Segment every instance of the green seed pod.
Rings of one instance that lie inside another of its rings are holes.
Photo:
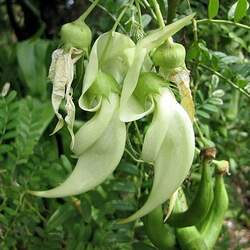
[[[147,215],[147,216],[143,217],[144,228],[146,233],[153,244],[157,247],[162,250],[168,250],[175,249],[175,235],[173,229],[163,222],[163,213],[162,208],[163,207],[159,206]]]
[[[71,23],[67,23],[62,26],[60,32],[61,39],[66,47],[67,48],[73,47],[76,48],[81,49],[86,51],[90,46],[92,38],[92,33],[90,29],[81,18],[79,18]]]
[[[190,206],[186,211],[178,213],[175,213],[171,214],[171,215],[167,221],[167,223],[171,225],[171,226],[180,227],[185,227],[195,225],[199,223],[205,218],[209,211],[213,198],[213,181],[211,173],[210,174],[209,164],[206,160],[202,166],[202,177],[199,186],[198,190],[194,199]]]
[[[186,52],[184,46],[180,44],[168,41],[157,48],[152,57],[153,61],[156,66],[160,66],[163,70],[163,71],[173,69],[180,67],[184,67],[185,69],[185,60]]]
[[[187,226],[189,227],[177,228],[176,229],[176,234],[178,242],[180,246],[181,250],[208,250],[207,246],[206,246],[205,242],[200,233],[195,226]],[[179,195],[176,201],[175,208],[175,212],[179,213],[183,212],[188,208],[186,198],[184,193],[182,189],[179,190]]]
[[[221,161],[221,166],[217,167],[216,176],[215,176],[214,199],[212,205],[208,214],[204,221],[198,226],[198,228],[209,250],[213,249],[216,242],[220,234],[223,224],[225,215],[228,208],[229,200],[228,201],[228,196],[223,177],[224,173],[228,172],[228,165],[225,161]]]

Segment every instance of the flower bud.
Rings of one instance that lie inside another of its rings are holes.
[[[60,32],[61,39],[66,47],[67,48],[73,47],[79,49],[85,50],[86,51],[90,46],[92,38],[92,33],[90,29],[81,18],[79,18],[73,22],[64,24],[61,29]]]
[[[184,46],[180,44],[171,42],[168,42],[163,44],[157,48],[153,55],[153,61],[156,66],[160,66],[163,70],[163,71],[180,67],[184,67],[185,69],[185,60],[186,52]]]

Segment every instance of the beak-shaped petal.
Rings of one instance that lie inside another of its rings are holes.
[[[122,220],[121,223],[126,223],[139,218],[147,214],[171,197],[173,194],[182,183],[186,177],[190,169],[194,155],[195,143],[192,123],[186,112],[181,105],[177,102],[168,89],[165,89],[161,95],[161,96],[156,99],[158,112],[153,115],[155,116],[146,136],[143,148],[143,157],[154,161],[154,177],[153,186],[148,198],[144,205],[136,212],[128,218]],[[152,151],[148,157],[147,153]],[[165,111],[165,115],[161,114]]]
[[[100,136],[93,139],[92,135],[85,133],[86,137],[81,139],[87,140],[88,146],[81,154],[75,168],[69,177],[59,186],[50,190],[44,191],[30,191],[33,195],[50,198],[58,197],[62,197],[79,194],[91,190],[101,183],[114,171],[120,160],[123,154],[126,140],[126,129],[125,124],[120,121],[118,113],[119,97],[115,94],[111,94],[110,99],[110,103],[115,107],[112,114],[112,119],[108,114],[109,123],[102,132]],[[90,126],[88,124],[82,126]],[[80,150],[84,150],[79,146]],[[94,117],[93,119],[98,119]]]

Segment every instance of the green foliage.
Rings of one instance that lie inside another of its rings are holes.
[[[18,69],[20,70],[20,75],[22,79],[26,84],[29,89],[29,93],[34,96],[42,97],[44,99],[47,95],[47,66],[46,68],[47,53],[50,42],[45,40],[39,39],[31,39],[33,40],[28,40],[18,43],[16,48],[17,52]]]
[[[234,19],[237,23],[238,22],[246,15],[248,7],[248,1],[246,0],[238,0],[236,9],[235,10]]]
[[[208,17],[211,19],[215,17],[216,16],[217,16],[219,8],[219,0],[211,0],[209,1],[208,10]]]

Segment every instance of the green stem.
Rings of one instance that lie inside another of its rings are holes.
[[[140,5],[138,1],[135,2],[138,13],[139,19],[139,23],[141,27],[143,27],[142,24],[142,18]]]
[[[209,19],[200,19],[202,20],[197,20],[197,24],[204,23],[211,23],[220,24],[231,25],[241,28],[245,29],[250,30],[250,26],[235,22],[227,20],[223,20]]]
[[[196,127],[199,135],[202,141],[206,139],[203,134],[197,121],[195,119],[194,124]]]
[[[99,4],[97,4],[98,9],[99,8],[109,16],[110,16],[111,19],[116,22],[117,20],[117,18],[106,9],[103,5]],[[119,26],[124,33],[126,33],[126,31],[123,26],[119,23],[118,24]]]
[[[197,22],[193,17],[192,21],[193,27],[194,41],[197,42],[198,40],[198,31],[197,26]]]
[[[171,24],[176,15],[177,5],[178,7],[179,1],[180,0],[168,0],[168,7],[167,20],[167,24]]]
[[[136,121],[133,122],[136,130],[139,142],[142,146],[143,143],[143,140],[139,129],[138,125]]]
[[[139,163],[144,163],[146,162],[140,159],[137,159],[126,147],[124,151],[136,162]]]
[[[158,4],[157,0],[152,0],[152,2],[154,6],[155,11],[158,22],[160,27],[163,28],[165,25],[162,15],[161,11],[160,10],[159,4]]]
[[[250,98],[250,94],[249,94],[233,82],[229,79],[224,76],[220,73],[213,69],[209,67],[208,66],[201,63],[200,63],[197,65],[211,72],[219,77],[225,81],[233,87],[242,93],[249,98]]]
[[[133,1],[129,1],[131,2],[127,4],[126,5],[121,12],[116,21],[112,29],[112,31],[115,31],[117,27],[121,20],[128,8],[129,7],[133,4],[134,0],[131,0]]]
[[[80,19],[83,21],[84,21],[96,6],[100,0],[96,0],[93,2],[92,3],[86,11],[81,15]]]
[[[157,22],[157,19],[156,14],[155,14],[153,9],[152,9],[150,5],[147,1],[148,0],[142,0],[144,5],[145,5],[146,9],[147,7],[151,13],[151,14],[155,21],[156,20]]]

